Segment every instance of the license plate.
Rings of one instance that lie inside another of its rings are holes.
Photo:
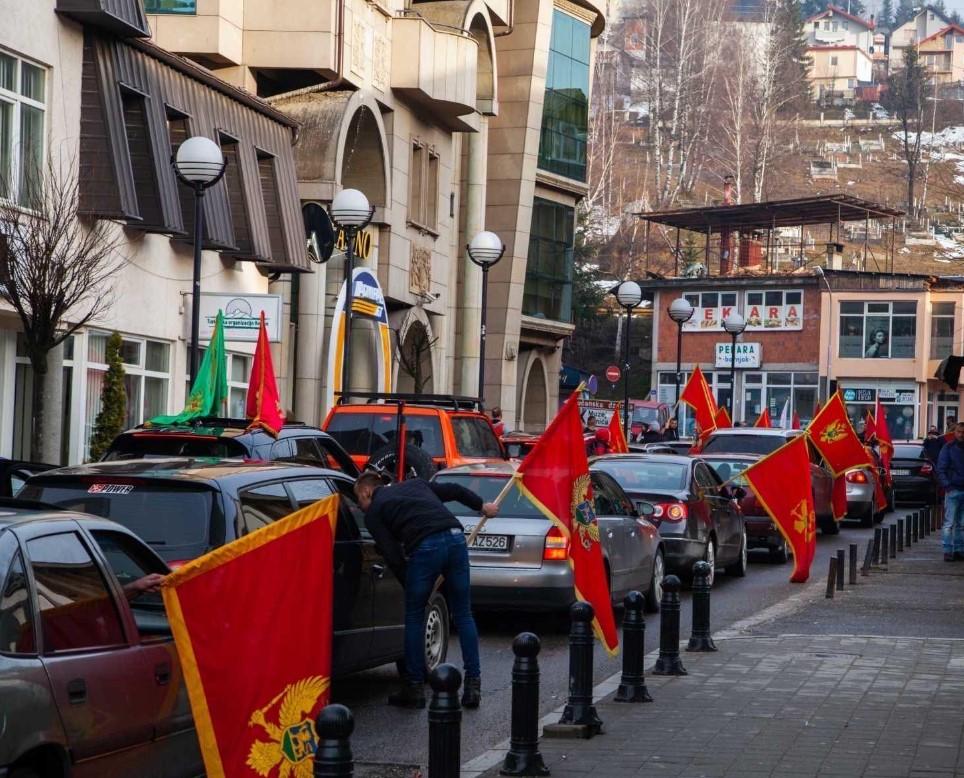
[[[479,534],[475,538],[470,547],[470,549],[492,551],[507,551],[509,537],[505,535],[498,535]]]
[[[908,476],[912,472],[908,469],[892,469],[892,475]]]

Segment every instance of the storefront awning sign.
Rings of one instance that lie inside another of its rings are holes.
[[[199,341],[210,341],[214,328],[218,311],[224,311],[224,333],[226,341],[243,342],[257,342],[259,332],[260,312],[264,311],[268,337],[271,342],[280,342],[281,296],[269,294],[244,294],[202,293],[200,297],[200,318]],[[185,322],[190,327],[190,316],[185,316]]]
[[[757,368],[761,367],[762,351],[761,343],[742,342],[737,342],[735,368]],[[716,343],[715,355],[715,366],[719,368],[730,368],[732,361],[731,353],[732,343]]]

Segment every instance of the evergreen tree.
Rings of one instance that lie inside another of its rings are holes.
[[[101,408],[96,418],[90,444],[90,458],[95,461],[100,459],[116,436],[123,431],[126,423],[126,404],[127,400],[124,379],[125,374],[121,355],[122,339],[119,333],[115,332],[108,339],[106,347],[106,362],[108,366],[101,392]]]
[[[878,17],[876,21],[878,28],[892,29],[894,13],[892,0],[883,0]]]
[[[898,0],[898,2],[893,25],[895,29],[906,22],[912,19],[916,14],[914,0]]]
[[[828,0],[801,0],[800,7],[800,13],[803,19],[809,18],[826,10]]]
[[[804,29],[800,0],[778,0],[773,19],[773,35],[771,39],[778,67],[776,83],[781,84],[786,92],[785,96],[790,97],[782,104],[781,113],[800,111],[810,101],[810,86],[808,76],[810,60],[807,50],[808,45]]]

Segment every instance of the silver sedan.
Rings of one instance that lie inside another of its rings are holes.
[[[487,521],[469,549],[472,603],[477,608],[546,611],[565,609],[575,600],[566,537],[514,486],[502,502],[498,516]],[[611,476],[593,468],[590,473],[594,504],[611,596],[617,605],[630,590],[644,592],[646,609],[651,612],[658,610],[664,572],[664,558],[658,528],[643,517]],[[462,465],[439,472],[433,480],[457,483],[474,491],[487,501],[494,500],[513,473],[516,463]],[[447,507],[459,518],[468,536],[480,519],[458,503],[448,503]]]

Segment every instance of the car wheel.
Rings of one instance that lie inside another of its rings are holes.
[[[658,549],[654,557],[653,564],[652,575],[649,587],[644,597],[644,607],[646,612],[651,613],[655,613],[659,611],[663,590],[663,580],[665,576],[665,564],[662,550]]]
[[[769,557],[771,562],[778,564],[785,564],[789,559],[789,550],[785,539],[781,539],[780,544],[769,549]]]
[[[436,593],[430,598],[426,611],[424,640],[426,668],[428,673],[446,661],[449,638],[449,613],[446,602],[440,594]]]
[[[716,567],[716,555],[715,538],[711,536],[708,540],[704,554],[703,561],[709,563],[710,569],[708,580],[708,584],[712,587],[715,581]]]
[[[738,577],[745,577],[747,572],[747,539],[745,529],[742,534],[740,550],[738,559],[725,568],[727,575]]]
[[[431,457],[422,449],[413,445],[405,445],[405,466],[406,472],[404,481],[414,476],[428,481],[437,470]],[[387,445],[376,450],[371,456],[368,463],[368,467],[384,471],[394,479],[396,475],[397,465],[397,448],[392,445]]]

